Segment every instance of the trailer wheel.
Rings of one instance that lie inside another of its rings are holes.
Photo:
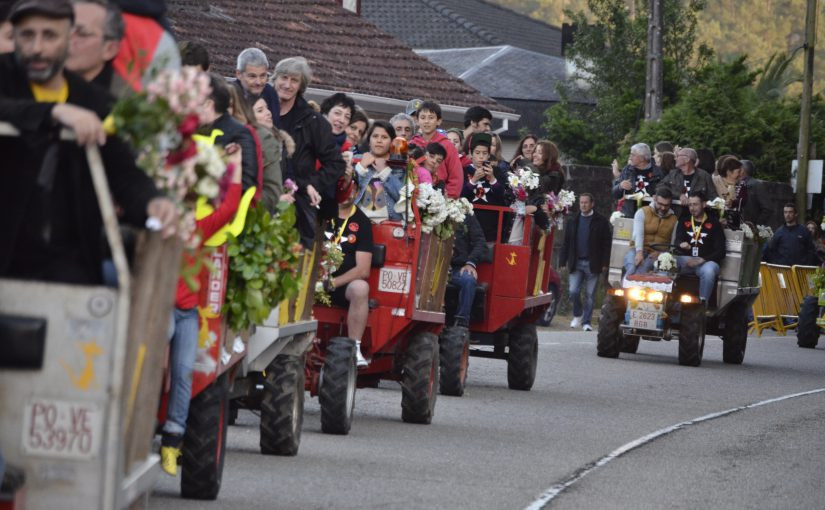
[[[357,372],[356,359],[356,345],[354,340],[342,337],[336,337],[331,340],[327,346],[325,359],[320,376],[319,402],[321,407],[321,428],[324,433],[331,434],[346,435],[350,431],[354,408]]]
[[[561,294],[559,288],[556,284],[550,284],[549,289],[553,296],[553,301],[549,304],[540,318],[536,323],[539,326],[545,327],[550,326],[555,315],[561,298]]]
[[[597,341],[597,354],[600,357],[613,358],[618,358],[622,343],[622,335],[619,328],[622,321],[625,303],[622,299],[608,294],[601,309],[598,326]]]
[[[520,324],[511,329],[509,337],[509,351],[507,359],[508,369],[507,368],[508,388],[516,390],[529,391],[534,383],[537,369],[538,347],[538,342],[535,324]]]
[[[439,379],[439,361],[438,338],[433,333],[423,332],[415,335],[409,341],[403,362],[401,383],[402,389],[402,421],[410,423],[430,424],[432,420],[437,396],[436,389]]]
[[[229,410],[228,387],[228,374],[224,374],[195,397],[190,404],[186,430],[182,447],[182,459],[181,495],[185,498],[205,500],[215,500],[220,490],[223,471]]]
[[[799,310],[797,330],[797,343],[800,348],[814,348],[817,346],[820,329],[816,322],[819,312],[818,298],[814,296],[808,296],[803,301]]]
[[[704,305],[685,305],[682,307],[679,331],[679,351],[678,356],[680,365],[693,366],[698,366],[701,364],[705,340],[705,309]]]
[[[466,327],[458,326],[452,326],[444,329],[439,341],[440,377],[439,392],[444,395],[463,396],[469,360],[469,332]]]
[[[304,369],[305,361],[303,356],[279,355],[267,367],[261,404],[260,433],[260,448],[262,454],[293,456],[297,454],[300,443],[303,418],[304,396]]]
[[[722,335],[723,345],[723,362],[730,364],[742,364],[744,359],[747,341],[747,333],[748,329],[747,316],[747,307],[745,303],[736,303],[731,305],[727,311],[727,315],[725,319],[725,328]]]
[[[640,341],[640,337],[632,335],[627,335],[622,337],[620,351],[624,353],[629,353],[634,354],[637,352]]]

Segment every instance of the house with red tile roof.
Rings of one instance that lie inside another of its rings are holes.
[[[213,70],[225,76],[234,76],[237,55],[246,47],[258,47],[268,55],[271,71],[275,63],[283,58],[300,55],[308,59],[315,75],[306,94],[306,98],[318,101],[334,92],[346,92],[371,115],[385,118],[404,110],[410,99],[435,100],[443,106],[445,121],[452,123],[461,122],[467,106],[482,105],[494,112],[495,124],[506,124],[519,118],[513,110],[491,99],[413,51],[407,46],[356,14],[347,10],[337,0],[167,0],[168,16],[178,41],[194,41],[204,45],[209,51]]]

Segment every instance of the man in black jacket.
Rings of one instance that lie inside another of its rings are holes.
[[[569,293],[573,308],[574,317],[570,324],[571,328],[581,327],[586,331],[592,331],[591,320],[594,303],[594,295],[600,274],[608,270],[611,246],[611,226],[606,218],[594,210],[595,203],[593,195],[589,193],[582,193],[579,198],[580,212],[573,216],[567,223],[562,249],[559,260],[559,265],[567,265],[569,272]],[[580,297],[583,282],[585,290],[584,306]]]
[[[9,122],[22,132],[21,138],[0,137],[0,151],[3,155],[3,184],[0,191],[0,276],[96,285],[102,281],[100,235],[102,222],[82,145],[102,143],[101,153],[112,193],[123,212],[123,220],[142,227],[148,216],[158,218],[167,236],[174,233],[177,218],[174,204],[169,199],[161,197],[152,182],[134,163],[134,156],[126,145],[116,138],[106,138],[101,121],[107,110],[106,95],[73,73],[64,70],[73,18],[72,6],[68,0],[30,0],[17,3],[8,17],[14,26],[15,53],[0,55],[0,121]],[[67,126],[75,132],[77,143],[61,142],[58,137],[61,126]]]
[[[304,57],[291,57],[282,60],[275,66],[275,80],[274,85],[279,97],[281,128],[287,131],[295,142],[295,150],[292,156],[285,160],[284,179],[291,179],[299,188],[295,195],[297,214],[296,225],[300,233],[302,245],[309,248],[314,241],[317,218],[317,211],[323,199],[319,191],[333,188],[344,173],[346,165],[335,143],[329,122],[322,116],[311,108],[303,97],[312,76],[310,68]],[[320,168],[316,170],[316,163],[320,163]]]
[[[209,134],[218,129],[223,133],[214,140],[217,144],[224,147],[232,142],[240,145],[242,152],[242,187],[244,191],[253,186],[258,186],[258,192],[262,191],[259,182],[259,171],[256,144],[249,129],[228,113],[231,97],[225,80],[218,75],[210,74],[210,82],[212,91],[202,110],[201,118],[202,126],[201,131]]]
[[[700,296],[703,302],[707,302],[712,294],[720,268],[721,263],[727,253],[723,228],[717,219],[705,212],[706,200],[701,190],[692,190],[689,195],[688,202],[689,215],[681,218],[676,224],[674,241],[683,254],[676,257],[679,269],[679,274],[696,274],[700,280]]]
[[[484,233],[477,219],[471,214],[467,214],[463,224],[456,227],[451,268],[451,283],[459,288],[458,302],[455,313],[455,326],[467,328],[476,288],[478,275],[476,270],[477,266],[486,256],[488,250]]]

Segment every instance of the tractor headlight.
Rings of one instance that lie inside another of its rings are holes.
[[[680,297],[680,302],[686,304],[695,303],[699,302],[697,298],[689,294],[682,294]]]
[[[642,288],[637,287],[633,287],[627,290],[627,294],[628,298],[635,301],[641,301],[645,300],[646,296],[646,291]]]
[[[662,292],[658,291],[652,291],[647,294],[647,300],[654,303],[659,303],[663,302],[664,298],[664,294]]]

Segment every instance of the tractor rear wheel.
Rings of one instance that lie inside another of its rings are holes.
[[[277,355],[265,371],[264,387],[261,401],[260,434],[260,448],[262,454],[293,456],[297,454],[299,448],[303,421],[305,366],[304,356],[285,355]]]
[[[439,361],[438,338],[434,333],[424,332],[415,335],[409,341],[403,362],[401,386],[402,386],[402,421],[410,423],[428,424],[432,421],[437,394],[435,389],[438,385],[439,375]]]
[[[633,335],[628,335],[622,337],[620,351],[623,353],[630,353],[634,354],[637,352],[640,341],[640,337]]]
[[[730,364],[742,364],[744,358],[747,342],[748,323],[747,316],[747,304],[739,302],[731,305],[726,312],[725,323],[725,328],[722,335],[723,347],[723,362]]]
[[[325,359],[320,376],[319,402],[321,409],[321,428],[324,433],[331,434],[346,435],[350,431],[354,407],[357,375],[356,354],[356,345],[354,340],[342,337],[336,337],[331,340],[327,346]]]
[[[223,471],[229,410],[228,386],[228,374],[224,374],[191,400],[190,404],[186,430],[182,447],[181,466],[182,464],[181,493],[182,497],[191,499],[212,500],[216,499],[220,489]]]
[[[803,301],[799,310],[797,330],[797,343],[799,347],[812,349],[817,346],[820,329],[816,323],[819,313],[818,297],[813,296],[808,296]]]
[[[467,328],[462,326],[453,326],[444,329],[439,339],[440,379],[439,390],[442,395],[463,396],[469,360],[469,332]]]
[[[679,330],[679,351],[678,356],[680,365],[693,366],[698,366],[701,364],[705,340],[705,307],[702,303],[698,305],[683,305],[681,315]]]
[[[625,300],[608,294],[602,307],[599,319],[597,338],[597,355],[600,357],[613,358],[617,358],[621,349],[622,343],[622,334],[619,328],[622,321],[625,308]]]
[[[549,289],[553,296],[552,300],[545,310],[540,318],[536,323],[539,326],[545,327],[550,326],[558,308],[558,305],[561,299],[561,293],[558,286],[555,284],[550,284]]]
[[[507,369],[508,387],[515,390],[528,391],[532,388],[536,377],[538,353],[538,343],[536,327],[534,324],[520,324],[510,329],[509,340],[509,350],[507,360]]]

